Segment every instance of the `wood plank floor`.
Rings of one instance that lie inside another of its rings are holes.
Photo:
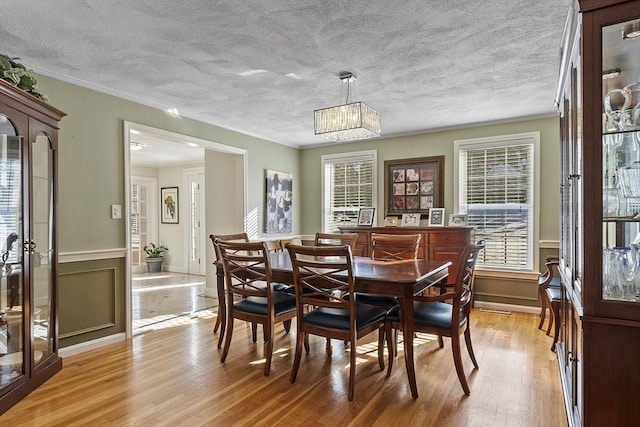
[[[275,353],[270,376],[263,377],[263,347],[251,343],[249,326],[237,321],[228,360],[221,365],[212,329],[216,314],[211,313],[174,323],[170,327],[137,335],[131,340],[66,358],[61,372],[0,417],[0,426],[345,426],[565,426],[566,421],[555,354],[549,351],[551,338],[537,328],[538,317],[530,314],[498,314],[474,310],[472,328],[474,348],[480,368],[475,371],[465,349],[463,359],[472,394],[465,397],[456,375],[449,340],[445,339],[445,348],[440,350],[434,337],[419,334],[415,341],[419,399],[411,399],[401,351],[396,360],[391,378],[378,370],[375,342],[363,340],[358,344],[358,361],[355,396],[351,403],[347,398],[348,370],[348,351],[341,342],[334,341],[333,358],[326,357],[324,339],[311,336],[311,353],[303,357],[296,384],[289,383],[296,327],[287,336],[280,325],[276,327]]]

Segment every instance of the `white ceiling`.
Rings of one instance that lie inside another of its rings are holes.
[[[176,108],[185,116],[286,145],[299,147],[325,144],[324,138],[313,135],[313,110],[342,103],[338,72],[347,70],[357,74],[356,97],[381,112],[383,137],[555,114],[554,98],[559,58],[559,47],[569,0],[405,0],[401,1],[381,0],[259,0],[182,1],[168,0],[61,0],[55,1],[21,0],[0,16],[0,52],[20,58],[21,62],[40,73],[163,109]]]

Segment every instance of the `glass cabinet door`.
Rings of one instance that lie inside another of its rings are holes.
[[[640,303],[640,19],[602,27],[602,106],[603,110],[602,121],[603,233],[602,268],[603,274],[602,299]]]
[[[22,174],[22,151],[21,138],[17,136],[11,122],[4,116],[0,114],[0,303],[0,388],[15,380],[24,374],[23,279],[22,196],[21,192]]]
[[[52,337],[53,317],[52,302],[53,271],[51,267],[53,250],[52,219],[53,206],[52,163],[52,151],[49,139],[45,134],[39,134],[31,148],[32,166],[31,173],[33,198],[32,205],[32,238],[30,255],[33,275],[33,310],[32,315],[33,323],[34,361],[36,365],[54,351],[54,343]]]

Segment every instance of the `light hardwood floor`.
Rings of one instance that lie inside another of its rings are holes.
[[[303,357],[296,384],[289,384],[289,377],[295,340],[295,325],[287,336],[280,325],[276,327],[275,351],[270,377],[263,377],[263,345],[251,343],[249,325],[237,321],[228,360],[221,365],[215,336],[211,331],[216,316],[210,312],[199,317],[187,318],[171,327],[138,335],[131,340],[64,359],[64,369],[0,418],[2,426],[314,426],[562,426],[566,423],[555,354],[549,351],[551,338],[537,328],[538,317],[530,314],[496,314],[474,310],[472,326],[474,348],[480,369],[474,371],[465,349],[463,359],[472,394],[465,397],[455,372],[449,340],[445,339],[445,348],[440,350],[434,337],[418,334],[416,356],[419,399],[411,399],[401,351],[396,360],[391,378],[378,370],[375,334],[370,335],[373,342],[359,341],[355,397],[351,403],[347,400],[348,354],[341,342],[334,341],[333,358],[326,357],[324,339],[311,336],[311,353]]]

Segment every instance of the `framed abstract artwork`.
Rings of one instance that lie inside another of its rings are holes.
[[[422,217],[428,216],[430,209],[444,206],[444,156],[389,160],[384,162],[385,186],[384,196],[385,200],[385,216],[394,215],[400,216],[407,213],[418,214]]]
[[[286,233],[288,234],[292,232],[293,216],[293,210],[292,189],[293,179],[292,174],[267,169],[265,172],[265,194],[266,192],[264,232],[267,234]]]

